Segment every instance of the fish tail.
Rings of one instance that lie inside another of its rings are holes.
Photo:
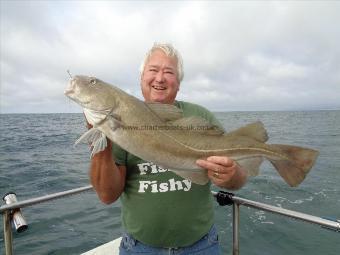
[[[318,151],[312,149],[295,146],[275,144],[272,145],[286,157],[285,159],[269,159],[270,161],[284,180],[291,186],[294,187],[298,186],[305,178],[307,174],[311,169],[315,162],[318,155]]]

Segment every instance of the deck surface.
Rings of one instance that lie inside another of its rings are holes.
[[[110,255],[115,254],[113,255],[119,254],[119,248],[121,240],[121,237],[109,242],[95,248],[84,253],[81,254],[84,255]]]

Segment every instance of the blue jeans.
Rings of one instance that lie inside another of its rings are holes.
[[[185,247],[177,248],[161,248],[149,246],[138,241],[128,234],[123,234],[122,239],[120,246],[120,255],[136,255],[140,254],[151,255],[208,255],[219,255],[219,250],[218,235],[215,226],[210,229],[209,233],[193,244],[189,246]]]

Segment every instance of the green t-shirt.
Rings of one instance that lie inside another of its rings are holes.
[[[210,182],[205,185],[198,185],[152,163],[143,160],[127,152],[115,145],[113,148],[114,157],[117,164],[127,166],[127,172],[125,189],[121,196],[122,208],[122,217],[123,225],[127,232],[141,242],[156,247],[184,247],[192,244],[204,236],[209,230],[213,224],[214,220],[213,201],[210,189]],[[204,118],[214,125],[222,127],[213,114],[201,106],[185,102],[177,101],[174,104],[182,110],[184,117],[193,116],[199,116]]]

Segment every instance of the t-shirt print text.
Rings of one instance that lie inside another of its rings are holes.
[[[141,193],[149,192],[154,193],[162,192],[185,191],[189,191],[191,188],[191,181],[185,179],[181,180],[175,180],[173,177],[166,182],[151,181],[139,181],[139,188],[138,192]],[[138,164],[137,165],[140,172],[140,175],[145,175],[148,173],[154,174],[167,172],[169,170],[160,167],[150,162],[147,162]]]

